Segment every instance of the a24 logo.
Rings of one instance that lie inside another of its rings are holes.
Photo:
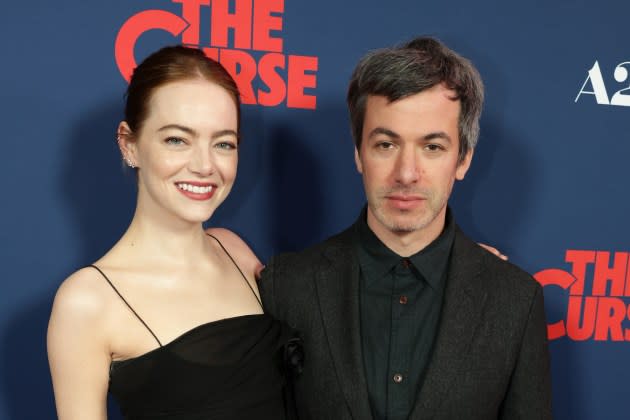
[[[626,83],[625,87],[617,91],[610,97],[609,97],[599,63],[596,59],[594,64],[589,70],[586,78],[576,97],[574,102],[578,101],[582,95],[594,95],[597,104],[603,105],[630,106],[630,89],[628,68],[630,67],[630,61],[621,62],[615,68],[613,74],[614,79],[619,83]]]

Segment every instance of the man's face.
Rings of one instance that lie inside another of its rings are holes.
[[[472,151],[467,154],[462,162],[458,162],[459,141],[458,124],[461,102],[450,99],[456,94],[441,84],[420,93],[390,103],[385,96],[368,96],[363,127],[363,136],[360,150],[355,150],[355,159],[358,171],[362,174],[368,205],[368,225],[381,238],[392,233],[398,235],[415,232],[430,240],[438,237],[444,225],[446,207],[455,179],[463,179],[469,167],[472,156]]]

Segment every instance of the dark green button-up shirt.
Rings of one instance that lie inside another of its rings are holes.
[[[439,237],[421,251],[407,258],[402,258],[384,245],[368,227],[364,208],[357,225],[356,243],[361,273],[360,284],[360,309],[362,350],[370,403],[375,420],[402,420],[408,417],[418,394],[430,356],[439,323],[448,264],[455,233],[453,218],[447,210],[445,227]]]

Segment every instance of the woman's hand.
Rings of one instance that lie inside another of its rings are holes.
[[[503,260],[508,260],[508,257],[500,252],[498,249],[489,245],[481,243],[478,243],[478,245],[485,249],[496,256]]]

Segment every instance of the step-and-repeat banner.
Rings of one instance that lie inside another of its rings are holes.
[[[68,274],[100,257],[117,239],[128,225],[135,205],[134,178],[123,170],[115,139],[116,124],[121,120],[125,84],[135,64],[160,46],[174,44],[196,45],[221,62],[236,78],[242,92],[244,125],[238,179],[231,196],[209,223],[230,228],[244,237],[264,261],[277,252],[301,249],[336,232],[353,221],[364,203],[361,181],[355,169],[345,98],[349,76],[358,59],[371,49],[398,44],[420,34],[434,35],[474,62],[485,81],[487,98],[482,119],[480,140],[468,178],[456,187],[451,203],[458,222],[473,239],[495,245],[544,285],[552,365],[554,417],[565,420],[629,418],[630,336],[629,186],[630,56],[627,39],[630,4],[624,0],[565,0],[543,1],[454,0],[450,2],[353,0],[344,1],[236,0],[33,0],[5,2],[0,6],[1,60],[0,126],[1,136],[0,173],[2,178],[0,289],[0,419],[46,419],[56,417],[45,349],[45,334],[54,291]]]

